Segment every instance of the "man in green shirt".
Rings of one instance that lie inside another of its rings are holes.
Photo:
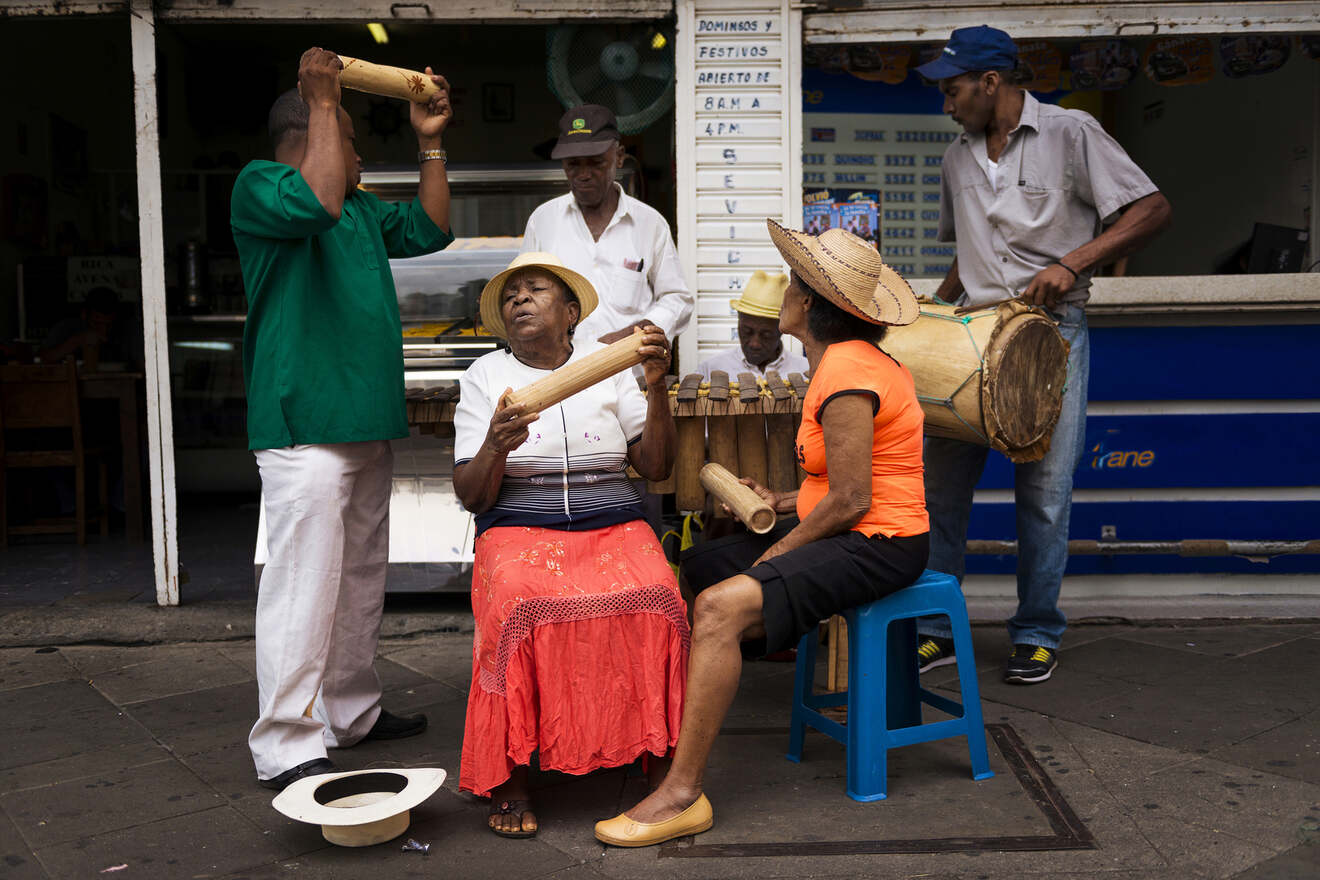
[[[440,90],[429,102],[411,104],[411,122],[419,141],[420,195],[409,205],[386,204],[358,188],[360,169],[351,119],[340,106],[339,57],[315,47],[301,57],[298,87],[277,98],[269,116],[275,161],[250,161],[235,181],[230,216],[249,304],[244,343],[249,438],[261,475],[266,516],[268,560],[261,577],[256,617],[256,649],[260,715],[248,739],[260,784],[280,790],[301,777],[334,771],[325,749],[349,747],[362,740],[410,736],[426,729],[425,716],[399,718],[380,708],[381,687],[373,665],[380,627],[388,556],[388,516],[393,467],[390,440],[407,436],[400,320],[388,259],[431,253],[450,244],[448,190],[441,136],[451,117],[447,82],[425,69]]]

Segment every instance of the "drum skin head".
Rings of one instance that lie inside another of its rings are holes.
[[[991,444],[1017,463],[1039,460],[1048,450],[1051,436],[1060,414],[1067,371],[1068,345],[1050,318],[1016,303],[999,306],[998,323],[987,347],[985,367],[982,372],[983,412]]]

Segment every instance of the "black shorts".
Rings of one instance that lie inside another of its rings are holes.
[[[929,548],[929,534],[889,538],[879,534],[871,538],[852,530],[801,547],[753,566],[758,556],[796,525],[796,521],[782,523],[765,536],[745,532],[697,545],[682,555],[682,570],[693,590],[698,591],[736,574],[745,574],[761,582],[766,636],[764,645],[749,646],[751,655],[772,653],[796,646],[801,637],[830,616],[879,599],[915,582],[925,569]]]

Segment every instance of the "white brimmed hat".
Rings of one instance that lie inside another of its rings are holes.
[[[374,845],[393,839],[406,831],[410,821],[410,810],[421,804],[438,790],[446,778],[446,770],[435,768],[361,770],[322,774],[299,779],[283,790],[271,803],[275,809],[292,819],[321,825],[324,838],[334,844],[353,847]]]
[[[782,305],[785,292],[789,284],[789,277],[782,273],[771,275],[762,270],[757,270],[752,275],[744,287],[740,296],[731,302],[732,310],[752,316],[770,318],[778,318]]]
[[[812,289],[840,308],[871,323],[896,326],[910,324],[918,318],[918,305],[915,295],[907,281],[881,259],[874,246],[845,230],[834,228],[815,236],[788,229],[771,219],[766,219],[772,240],[786,262]]]
[[[507,268],[488,281],[481,293],[479,309],[482,323],[485,328],[499,337],[507,338],[507,332],[501,312],[501,299],[506,281],[517,271],[532,268],[542,269],[560,279],[576,297],[580,306],[579,322],[583,320],[598,306],[598,295],[590,281],[580,274],[566,267],[556,255],[542,252],[531,252],[518,255]]]

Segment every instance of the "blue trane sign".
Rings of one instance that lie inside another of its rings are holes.
[[[1320,538],[1320,456],[1315,438],[1320,436],[1320,384],[1315,380],[1314,352],[1320,349],[1320,323],[1234,324],[1235,316],[1226,316],[1222,325],[1166,326],[1098,326],[1092,325],[1089,406],[1082,456],[1075,474],[1070,533],[1072,539],[1170,542],[1190,539],[1303,541]],[[1073,556],[1068,573],[1218,572],[1263,574],[1320,571],[1320,559],[1312,555],[1280,556],[1266,563],[1231,557],[1138,556]],[[990,453],[968,530],[971,539],[1015,540],[1017,533],[1013,500],[1014,466],[997,453]],[[1015,557],[968,557],[968,571],[1010,574],[1016,569]]]

